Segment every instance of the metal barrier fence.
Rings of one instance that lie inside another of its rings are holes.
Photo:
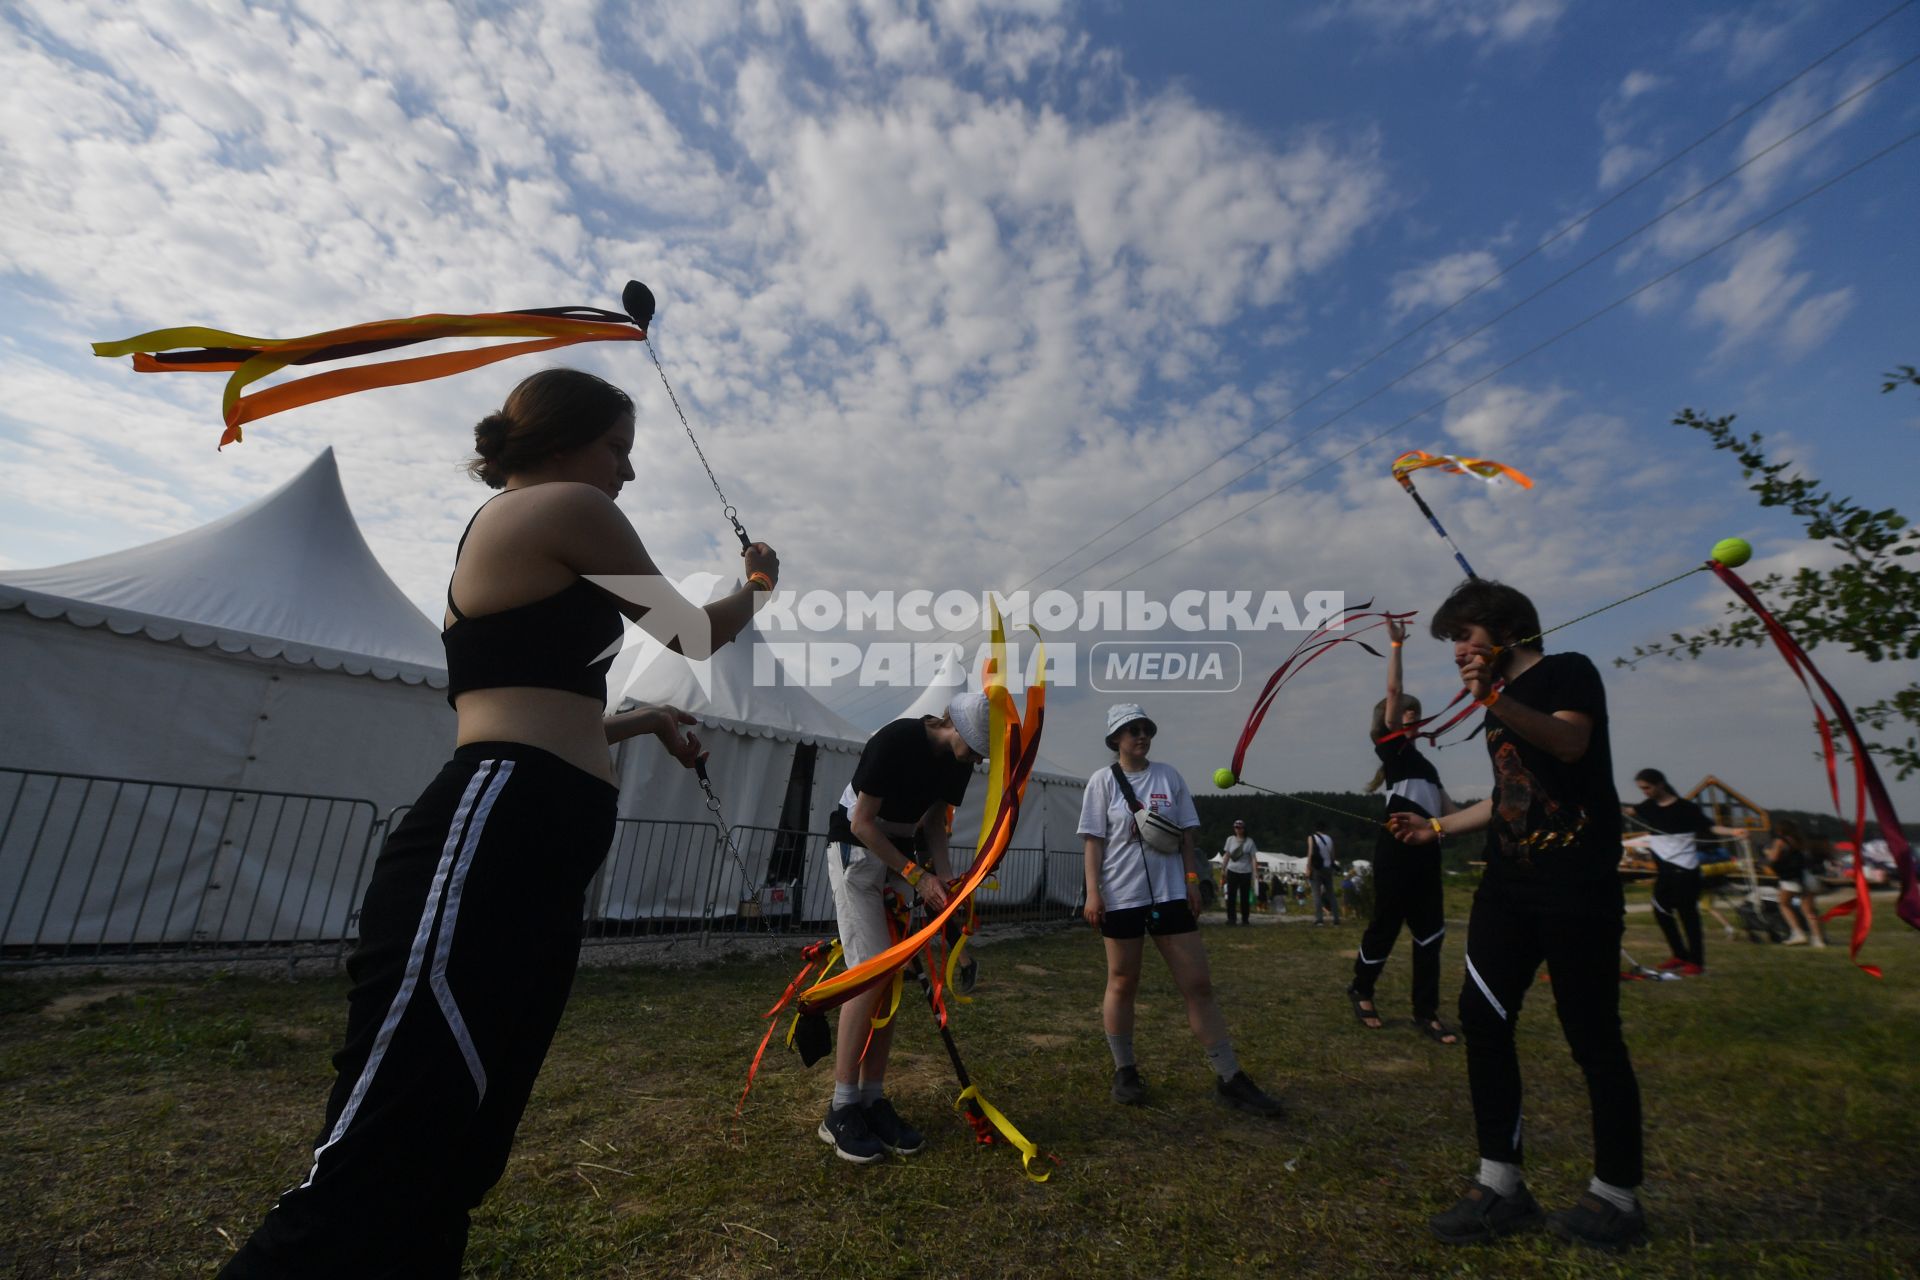
[[[379,826],[374,806],[366,800],[0,768],[0,907],[0,966],[200,958],[216,952],[284,959],[290,954],[339,954],[355,931],[358,903]]]
[[[399,806],[382,819],[366,800],[0,768],[0,958],[0,969],[80,962],[341,958],[356,938],[361,894],[382,841],[412,807]],[[732,849],[711,822],[623,819],[586,899],[582,933],[587,944],[624,942],[644,937],[760,933],[830,934],[835,924],[824,833],[745,826],[732,829]],[[1080,852],[1011,848],[977,901],[987,923],[1063,920],[1077,916],[1083,895]],[[975,855],[971,848],[953,849],[954,871],[963,875]]]

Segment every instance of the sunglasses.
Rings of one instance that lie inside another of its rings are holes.
[[[1154,737],[1154,729],[1142,722],[1136,722],[1123,727],[1118,732],[1122,735],[1129,735],[1145,737],[1150,739]]]

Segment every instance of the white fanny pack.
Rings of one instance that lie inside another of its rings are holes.
[[[1117,762],[1112,768],[1113,775],[1130,810],[1134,827],[1143,844],[1157,852],[1171,854],[1180,852],[1184,831],[1171,820],[1141,804]]]

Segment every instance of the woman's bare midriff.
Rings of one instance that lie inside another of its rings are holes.
[[[606,740],[603,704],[585,696],[554,689],[523,687],[472,689],[455,698],[458,745],[492,741],[511,741],[537,747],[610,784],[615,783],[611,751]]]

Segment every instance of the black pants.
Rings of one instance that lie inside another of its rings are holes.
[[[1637,1081],[1624,1040],[1619,1015],[1619,946],[1623,931],[1622,915],[1540,911],[1501,901],[1483,888],[1476,896],[1470,918],[1460,1007],[1480,1156],[1509,1163],[1522,1163],[1522,1089],[1514,1031],[1525,997],[1543,960],[1549,969],[1551,991],[1565,1038],[1587,1081],[1591,1109],[1595,1175],[1614,1186],[1632,1188],[1642,1181],[1641,1105]]]
[[[1226,905],[1228,924],[1234,923],[1236,901],[1241,922],[1250,924],[1250,904],[1252,892],[1252,873],[1227,871],[1226,876]]]
[[[1688,870],[1657,858],[1656,877],[1652,897],[1654,914],[1674,957],[1704,967],[1704,947],[1699,906],[1703,877],[1699,868]]]
[[[311,1168],[278,1202],[221,1275],[229,1280],[256,1277],[457,1277],[470,1213],[504,1171],[515,1130],[567,1000],[578,957],[586,885],[612,842],[616,789],[537,749],[507,742],[461,747],[386,841],[370,879],[360,919],[361,938],[348,964],[351,988],[345,1044],[333,1060],[337,1072]]]
[[[1373,866],[1374,896],[1373,916],[1361,941],[1354,968],[1353,987],[1363,999],[1372,1000],[1376,981],[1393,949],[1403,924],[1411,931],[1413,943],[1412,972],[1412,1014],[1417,1021],[1430,1022],[1438,1017],[1440,953],[1445,931],[1442,903],[1442,873],[1436,851],[1402,845],[1389,839],[1394,848],[1376,847]]]

